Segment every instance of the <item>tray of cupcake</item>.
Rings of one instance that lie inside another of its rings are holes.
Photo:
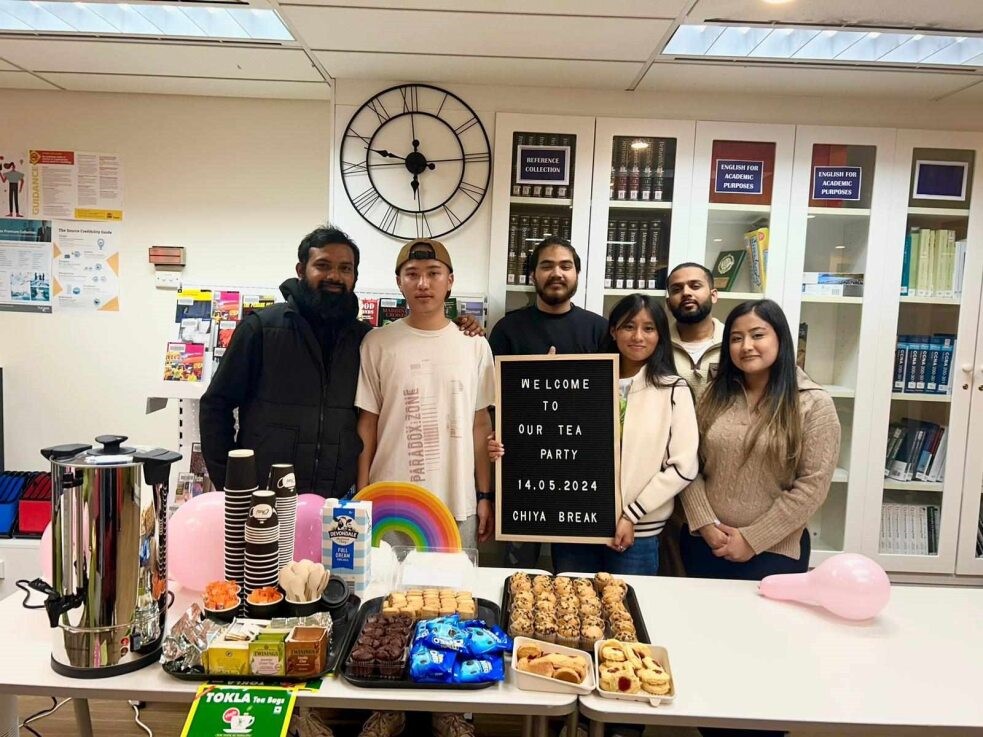
[[[500,609],[496,603],[472,596],[470,592],[434,588],[430,589],[409,589],[366,601],[360,609],[343,652],[341,674],[352,684],[363,688],[475,689],[486,688],[505,678],[504,654],[512,650],[512,641],[500,627]]]
[[[525,637],[594,653],[594,644],[607,638],[633,642],[649,643],[650,639],[634,589],[624,581],[602,572],[591,578],[529,574],[517,571],[505,580],[501,607],[503,628],[511,637]]]

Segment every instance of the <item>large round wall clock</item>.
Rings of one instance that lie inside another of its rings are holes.
[[[444,236],[462,226],[479,208],[487,191],[491,172],[489,139],[481,122],[470,106],[451,92],[426,84],[404,84],[384,90],[363,104],[352,117],[343,136],[340,153],[340,164],[342,180],[348,198],[363,218],[383,233],[403,240]]]

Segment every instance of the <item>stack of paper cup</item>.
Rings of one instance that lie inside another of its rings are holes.
[[[225,494],[225,578],[240,584],[244,582],[245,543],[245,527],[248,518],[252,493],[257,489],[255,456],[253,450],[243,449],[229,451],[226,473]]]
[[[252,496],[253,503],[245,529],[245,561],[244,565],[245,583],[244,589],[246,594],[258,588],[277,585],[279,569],[279,526],[276,512],[274,508],[275,496],[272,491],[255,491]]]
[[[296,484],[293,464],[272,464],[267,488],[275,494],[275,507],[279,523],[279,564],[281,569],[293,562],[297,504]]]

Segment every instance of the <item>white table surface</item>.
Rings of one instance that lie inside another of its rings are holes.
[[[119,700],[127,699],[160,702],[192,702],[199,683],[179,680],[168,675],[156,663],[126,675],[96,679],[78,679],[61,676],[50,669],[51,635],[45,610],[27,610],[22,607],[23,594],[17,593],[0,602],[0,629],[4,663],[0,668],[0,693]],[[510,682],[500,683],[485,689],[452,691],[445,689],[370,689],[353,686],[339,676],[326,678],[318,692],[300,691],[297,701],[305,706],[362,709],[397,709],[409,711],[439,711],[560,716],[574,712],[577,707],[576,695],[522,691]],[[472,590],[476,596],[500,603],[503,583],[511,571],[502,569],[479,568]],[[196,595],[180,591],[168,621],[173,622]],[[32,604],[43,601],[41,594],[34,594]]]
[[[652,642],[667,648],[677,693],[673,704],[653,707],[646,703],[612,700],[593,694],[581,698],[581,712],[592,721],[761,728],[786,728],[826,724],[921,726],[983,729],[983,590],[974,588],[893,586],[890,603],[876,619],[861,623],[847,622],[815,607],[766,599],[757,594],[757,583],[698,579],[626,577],[636,590]]]
[[[983,590],[960,587],[894,586],[890,605],[872,622],[850,623],[816,608],[760,598],[754,583],[689,579],[626,577],[636,591],[652,642],[668,648],[677,694],[674,704],[656,707],[591,695],[580,698],[580,711],[591,720],[610,722],[773,728],[836,724],[983,728]],[[87,680],[65,678],[50,670],[50,632],[44,612],[22,609],[20,593],[0,601],[0,629],[5,658],[0,669],[0,693],[179,702],[191,702],[198,684],[176,680],[154,665],[124,676]],[[316,693],[300,692],[299,701],[307,706],[563,716],[577,707],[575,696],[521,691],[509,682],[478,691],[357,688],[338,678],[329,678]],[[479,568],[473,590],[479,596],[499,602],[507,569]]]

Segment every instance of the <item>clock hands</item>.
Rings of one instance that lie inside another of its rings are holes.
[[[393,158],[405,161],[404,157],[399,156],[384,149],[372,149],[366,146],[366,150],[376,153],[382,157]]]

